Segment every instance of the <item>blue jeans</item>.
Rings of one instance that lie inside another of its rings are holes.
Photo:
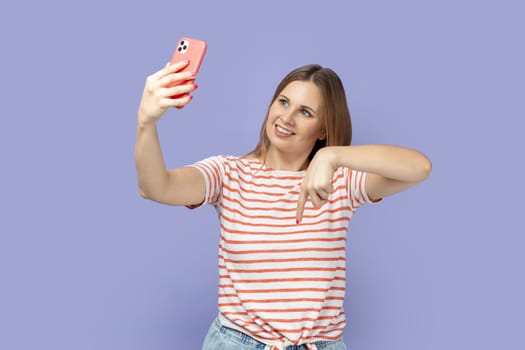
[[[225,327],[221,325],[217,317],[210,327],[202,348],[202,350],[253,350],[258,349],[262,350],[266,348],[266,345],[243,333],[233,329]],[[347,349],[342,340],[338,341],[321,341],[315,342],[315,344],[319,350],[345,350]],[[293,345],[286,347],[286,350],[305,350],[307,349],[305,345]]]

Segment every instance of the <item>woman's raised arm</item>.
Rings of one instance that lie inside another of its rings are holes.
[[[199,204],[204,200],[205,192],[205,183],[204,178],[196,168],[188,167],[167,170],[163,158],[160,146],[156,123],[170,107],[182,107],[191,101],[191,95],[179,98],[172,98],[172,96],[189,93],[197,88],[193,83],[167,87],[170,83],[189,80],[195,77],[189,72],[178,72],[186,66],[187,62],[179,62],[165,67],[147,78],[138,112],[138,124],[135,148],[135,159],[139,186],[141,195],[145,198],[169,205],[190,205]]]

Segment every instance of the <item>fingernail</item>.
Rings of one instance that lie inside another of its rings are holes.
[[[299,224],[300,223],[299,219],[296,219],[296,224]]]
[[[194,89],[197,89],[198,88],[198,84],[194,84]]]
[[[193,97],[191,94],[189,97],[190,101],[194,98]]]
[[[196,72],[191,72],[191,77],[195,77],[196,76]]]

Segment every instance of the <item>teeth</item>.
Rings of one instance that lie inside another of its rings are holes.
[[[278,131],[285,134],[289,135],[293,135],[293,132],[290,131],[281,127],[278,125],[276,125]]]

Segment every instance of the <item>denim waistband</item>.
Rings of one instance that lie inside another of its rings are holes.
[[[261,350],[269,348],[269,346],[257,340],[246,334],[234,329],[223,326],[220,322],[218,316],[214,322],[214,326],[216,327],[217,331],[225,335],[234,339],[238,342],[244,345],[251,347],[255,349],[261,349]],[[334,343],[333,341],[318,341],[313,343],[317,349],[321,350]],[[310,348],[306,345],[302,344],[300,345],[290,345],[283,348],[286,350],[307,350]]]

